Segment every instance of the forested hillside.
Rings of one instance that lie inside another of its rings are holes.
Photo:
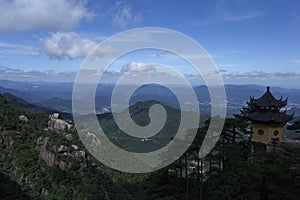
[[[266,145],[250,141],[246,135],[247,122],[239,115],[227,120],[220,139],[211,153],[202,159],[198,159],[198,152],[207,128],[209,121],[208,119],[199,130],[194,142],[181,158],[168,167],[149,174],[131,174],[123,173],[107,168],[92,157],[82,144],[78,137],[74,127],[69,130],[59,131],[48,128],[48,116],[44,113],[34,113],[26,111],[8,103],[3,96],[0,96],[0,199],[103,199],[107,200],[120,199],[228,199],[298,199],[300,194],[300,147],[284,144],[267,147]],[[141,112],[147,112],[145,107],[138,104],[131,109],[141,117]],[[299,125],[295,123],[290,129],[298,129]],[[106,118],[101,123],[110,122],[111,118]],[[173,115],[176,115],[176,111],[172,110]]]

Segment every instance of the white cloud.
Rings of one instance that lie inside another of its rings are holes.
[[[5,42],[0,42],[0,54],[17,54],[34,55],[39,55],[41,53],[40,49],[33,46],[23,45],[14,44]]]
[[[74,0],[53,0],[49,1],[41,0],[15,0],[9,1],[5,0],[0,2],[0,32],[22,31],[36,29],[59,30],[71,30],[78,26],[80,22],[84,19],[90,19],[93,15],[87,9],[84,1]]]
[[[20,81],[60,81],[69,82],[74,81],[77,72],[73,71],[61,72],[55,72],[52,70],[45,71],[31,70],[28,71],[26,70],[9,68],[7,67],[0,66],[0,78],[4,79]]]
[[[300,74],[294,71],[286,70],[280,70],[272,73],[268,72],[260,71],[252,71],[248,72],[234,71],[230,71],[226,70],[224,71],[220,71],[220,74],[221,72],[223,78],[227,79],[236,80],[243,79],[262,80],[280,80],[282,79],[287,80],[296,79],[300,77]]]
[[[122,67],[121,70],[122,73],[125,73],[129,71],[134,72],[153,72],[155,71],[155,67],[154,66],[143,63],[137,63],[132,61]]]
[[[141,14],[135,14],[132,12],[131,5],[123,3],[124,2],[119,1],[117,2],[116,3],[115,8],[111,11],[114,13],[113,16],[113,24],[122,27],[120,28],[125,28],[130,24],[136,24],[141,22],[142,21],[142,17]]]
[[[218,73],[224,73],[228,71],[224,69],[223,69],[219,69],[215,72]]]
[[[250,19],[258,17],[264,14],[260,12],[254,12],[252,13],[245,14],[239,15],[229,15],[225,14],[225,20],[228,21],[238,21]]]
[[[178,48],[172,48],[174,49],[166,50],[162,50],[162,49],[157,52],[155,56],[158,57],[162,57],[160,56],[171,54],[171,55],[174,54],[179,54],[180,53]]]
[[[79,35],[73,32],[58,32],[54,33],[51,33],[49,38],[39,38],[42,48],[45,54],[49,56],[51,58],[61,59],[67,57],[71,59],[81,58],[85,58],[97,45],[98,43],[88,38],[83,38],[79,36]],[[110,46],[107,46],[101,49],[97,48],[95,55],[99,56],[103,56],[108,54],[112,54],[116,52],[116,51],[117,50]]]
[[[300,63],[300,59],[296,59],[292,60],[292,62],[296,63]]]
[[[224,72],[226,73],[222,73],[223,77],[226,78],[231,79],[248,78],[261,79],[265,79],[271,76],[273,74],[267,73],[269,72],[259,71],[255,71],[247,72],[235,71],[231,72],[229,71]]]
[[[293,77],[297,76],[297,73],[293,71],[285,70],[281,70],[276,72],[275,72],[274,76],[283,77]]]
[[[237,67],[240,65],[238,64],[219,64],[216,66],[221,67]]]

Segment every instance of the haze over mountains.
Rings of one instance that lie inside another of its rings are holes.
[[[73,83],[53,82],[21,82],[4,80],[0,80],[0,93],[10,93],[27,101],[44,107],[50,107],[63,112],[72,112],[72,97]],[[239,113],[240,109],[245,106],[250,96],[259,97],[266,91],[266,87],[258,85],[225,85],[225,87],[227,98],[227,109],[227,116],[230,117],[235,113]],[[135,91],[130,100],[131,105],[140,101],[154,100],[175,108],[179,108],[179,103],[173,93],[168,89],[162,86],[154,84],[149,85],[144,85]],[[271,91],[276,98],[288,98],[288,104],[285,109],[290,113],[295,112],[295,117],[300,116],[300,89],[290,89],[275,87],[271,87]],[[114,84],[99,85],[96,91],[96,109],[97,113],[103,113],[110,112],[111,99],[111,95],[114,88]],[[193,103],[199,104],[201,115],[210,115],[210,96],[207,87],[203,85],[194,87],[194,90],[198,98],[198,102],[184,102],[184,106]],[[178,86],[182,95],[185,95],[186,88],[181,88]],[[123,85],[124,96],[129,86]]]

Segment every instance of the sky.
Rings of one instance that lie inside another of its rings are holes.
[[[109,0],[53,0],[49,1],[37,0],[0,0],[0,79],[35,81],[74,81],[76,74],[87,55],[101,42],[112,35],[135,28],[152,27],[160,27],[178,31],[190,37],[200,44],[208,53],[217,67],[225,84],[255,84],[277,86],[289,88],[300,88],[300,2],[296,0],[250,0],[216,0],[208,1],[196,0],[178,1],[166,0],[162,1],[154,0],[113,1]],[[119,67],[114,68],[107,74],[115,78],[120,76],[134,67],[138,67],[138,71],[151,72],[155,71],[155,67],[150,67],[149,63],[162,63],[176,67],[189,79],[193,79],[196,75],[189,65],[169,54],[158,50],[146,50],[122,56],[118,63]],[[100,51],[101,55],[113,54],[115,50],[111,48],[105,48]],[[193,83],[197,84],[199,79],[195,79]]]

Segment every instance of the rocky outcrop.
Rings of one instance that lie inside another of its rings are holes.
[[[85,136],[86,137],[84,138],[89,140],[89,147],[96,148],[94,149],[98,148],[99,145],[101,145],[101,141],[99,139],[95,134],[91,132],[87,132]]]
[[[63,145],[62,145],[58,148],[57,152],[62,153],[66,152],[67,150],[67,146]]]
[[[0,132],[0,144],[4,144],[2,145],[6,148],[9,148],[13,146],[14,142],[11,137],[2,132]]]
[[[59,163],[59,168],[63,170],[65,170],[65,162],[61,161]]]
[[[64,131],[69,130],[72,128],[72,125],[61,119],[57,119],[59,118],[59,114],[57,113],[53,113],[55,114],[49,115],[48,128],[51,129],[52,129],[60,131]]]
[[[42,160],[44,160],[47,166],[53,166],[54,164],[55,159],[55,155],[53,153],[47,152],[47,151],[46,147],[49,139],[49,137],[44,137],[46,138],[40,137],[37,140],[37,145],[38,145],[37,147],[39,152],[39,156],[40,156]]]
[[[45,162],[47,166],[52,166],[56,165],[62,170],[66,171],[70,169],[72,165],[72,160],[79,160],[80,164],[79,171],[82,171],[87,168],[88,164],[87,161],[86,152],[79,149],[78,145],[73,144],[67,145],[69,144],[61,144],[57,149],[56,144],[52,146],[54,153],[47,151],[47,143],[49,146],[49,142],[47,142],[51,139],[48,137],[39,137],[37,140],[37,146],[36,148],[39,152],[39,157]],[[68,158],[73,158],[71,159],[71,160]]]
[[[41,191],[41,194],[46,195],[50,194],[49,193],[49,190],[48,190],[43,187]]]
[[[80,148],[76,145],[73,144],[71,145],[74,150],[78,150]]]
[[[54,113],[50,116],[55,119],[59,119],[59,113]]]
[[[18,116],[19,120],[23,122],[27,122],[28,120],[28,119],[25,115],[22,115]]]
[[[85,158],[85,154],[86,156],[85,152],[80,150],[81,151],[74,151],[73,154],[74,157],[79,159],[84,158]]]
[[[72,134],[67,134],[66,137],[67,140],[72,140],[73,138]]]

